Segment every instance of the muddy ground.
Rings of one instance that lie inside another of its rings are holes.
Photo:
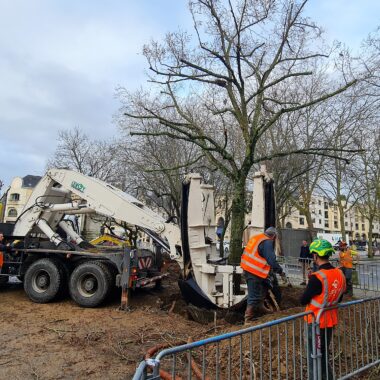
[[[190,337],[194,340],[241,328],[241,324],[231,325],[222,318],[217,320],[215,329],[214,321],[201,324],[190,320],[186,307],[180,296],[174,271],[161,291],[150,289],[137,292],[131,300],[132,312],[118,312],[119,299],[118,295],[101,308],[87,309],[79,307],[68,298],[49,304],[34,304],[26,296],[20,283],[0,289],[0,379],[131,379],[136,367],[148,349],[158,344],[176,345],[187,341]],[[275,319],[281,316],[298,312],[303,308],[293,308],[297,303],[300,289],[285,289],[284,306],[288,310],[263,318],[263,320]]]

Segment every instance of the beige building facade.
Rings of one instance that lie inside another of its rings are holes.
[[[340,215],[337,202],[321,195],[313,195],[310,206],[311,215],[314,229],[318,233],[340,233],[341,229]],[[367,240],[370,227],[368,221],[361,212],[362,207],[350,205],[348,205],[347,210],[344,216],[345,230],[348,235],[350,240]],[[306,218],[305,216],[300,214],[296,208],[289,206],[286,207],[290,207],[287,210],[288,215],[285,219],[284,228],[300,229],[308,229]],[[380,239],[380,221],[376,220],[373,224],[372,234],[375,239]]]
[[[31,194],[34,188],[42,177],[39,176],[28,175],[24,177],[14,177],[3,199],[2,212],[3,218],[3,222],[8,223],[14,223],[18,217],[21,213]]]

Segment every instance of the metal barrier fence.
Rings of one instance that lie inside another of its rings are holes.
[[[247,328],[161,351],[154,359],[147,359],[140,364],[132,380],[159,379],[256,379],[293,379],[297,380],[308,379],[318,380],[323,379],[346,379],[380,364],[380,297],[369,299],[349,302],[338,306],[340,322],[333,330],[319,328],[319,320],[315,321],[311,313],[301,313]],[[309,314],[314,322],[309,324],[303,319]]]
[[[380,260],[361,260],[360,262],[354,265],[352,276],[353,288],[366,292],[368,291],[373,292],[380,292]],[[279,261],[290,279],[301,283],[303,280],[303,268],[298,258],[292,257],[280,257]],[[339,260],[335,259],[331,259],[330,262],[335,266],[339,266]]]
[[[360,300],[345,303],[339,305],[339,316],[340,322],[331,333],[328,329],[319,329],[319,318],[316,324],[316,331],[317,341],[320,337],[321,344],[317,346],[317,355],[321,355],[321,351],[328,352],[328,355],[320,356],[322,360],[318,361],[320,378],[330,380],[337,378],[341,380],[350,378],[380,364],[380,297],[370,299]],[[380,373],[378,373],[374,378],[380,378]],[[331,334],[330,340],[328,335]]]

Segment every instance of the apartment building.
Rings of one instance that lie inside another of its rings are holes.
[[[341,229],[340,215],[337,202],[321,195],[314,195],[311,199],[310,210],[314,229],[318,233],[340,233]],[[368,221],[361,212],[362,207],[348,205],[347,210],[344,216],[345,230],[348,235],[350,240],[367,240],[370,226]],[[300,214],[298,210],[290,206],[286,206],[288,215],[285,219],[284,228],[303,229],[307,229],[308,227],[306,217]],[[376,220],[373,225],[372,233],[375,239],[380,239],[380,221]]]
[[[12,181],[8,189],[2,198],[2,221],[6,223],[14,223],[17,219],[28,200],[33,190],[41,178],[40,176],[28,175],[24,177],[15,177]]]

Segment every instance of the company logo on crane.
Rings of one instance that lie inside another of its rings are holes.
[[[82,193],[84,193],[84,191],[86,187],[82,184],[75,181],[72,181],[71,186],[73,188],[81,192]]]

